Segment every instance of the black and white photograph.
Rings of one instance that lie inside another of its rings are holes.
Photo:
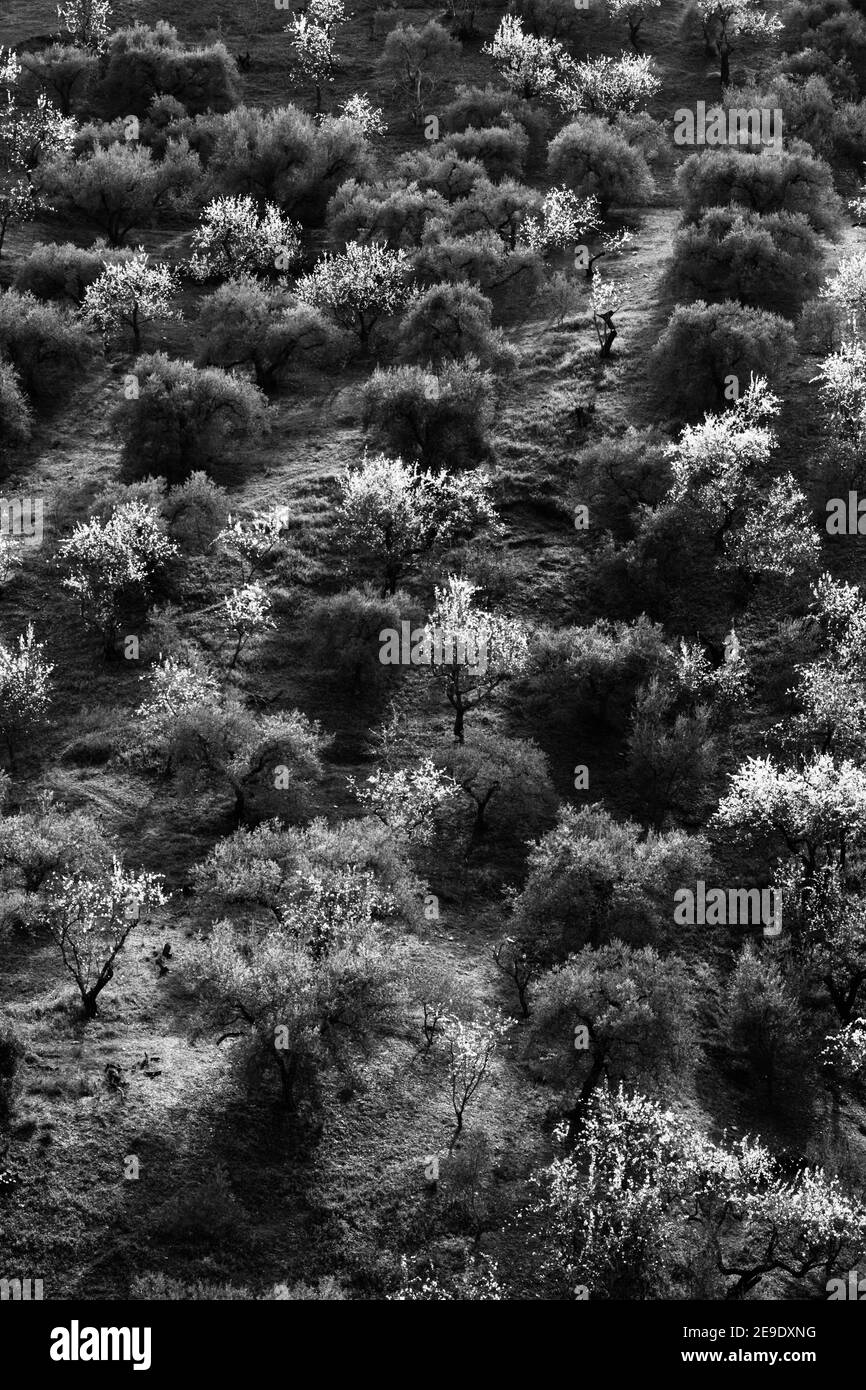
[[[659,1348],[658,1368],[701,1362],[820,1363],[824,1325],[855,1335],[854,1318],[817,1305],[866,1299],[866,0],[93,0],[0,0],[0,1331],[31,1367],[62,1379],[67,1363],[115,1362],[162,1377],[172,1368],[169,1320],[200,1317],[210,1329],[304,1327],[270,1302],[567,1302],[577,1335]]]

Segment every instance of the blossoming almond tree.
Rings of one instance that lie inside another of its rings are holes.
[[[124,328],[130,330],[136,350],[141,346],[142,327],[154,321],[179,319],[180,315],[174,304],[180,287],[171,268],[165,265],[150,265],[147,253],[140,247],[138,253],[127,260],[106,264],[102,273],[85,291],[81,311],[85,320],[99,331],[106,340]]]
[[[365,459],[359,468],[347,471],[342,481],[343,497],[337,521],[337,545],[354,559],[378,564],[383,577],[382,596],[394,594],[403,576],[423,556],[446,548],[485,524],[495,527],[498,519],[493,507],[488,479],[470,472],[459,474],[423,472],[415,465],[381,455]]]
[[[44,644],[36,641],[33,625],[28,623],[26,633],[19,635],[17,651],[0,643],[0,734],[6,743],[10,764],[14,770],[16,750],[21,741],[44,721],[50,701],[51,675],[55,667],[44,658]]]
[[[140,918],[141,909],[163,905],[167,900],[161,876],[144,872],[137,874],[125,870],[116,857],[110,870],[95,877],[76,874],[63,876],[53,884],[48,919],[49,929],[60,950],[64,966],[74,979],[80,993],[85,1017],[89,1019],[96,1017],[98,996],[114,975],[114,962]]]
[[[630,42],[635,53],[639,53],[639,32],[648,12],[661,6],[661,0],[607,0],[607,7],[609,15],[616,20],[625,19],[628,25]]]
[[[199,225],[192,237],[193,254],[189,262],[189,272],[197,282],[223,277],[238,279],[243,276],[287,271],[297,260],[300,249],[300,229],[272,203],[266,203],[261,212],[251,195],[215,198],[203,210]]]
[[[766,40],[781,29],[782,21],[778,15],[768,13],[760,0],[699,0],[698,8],[705,34],[717,52],[720,62],[720,78],[723,91],[730,83],[730,54],[732,50],[732,40],[743,37]]]
[[[335,255],[325,254],[311,272],[299,278],[295,286],[296,296],[316,308],[329,311],[340,326],[356,334],[365,349],[373,328],[384,317],[399,313],[413,297],[408,253],[404,249],[391,250],[378,244],[364,244],[354,241],[347,245],[345,252]]]
[[[533,36],[524,32],[522,19],[507,14],[502,19],[492,41],[483,45],[482,52],[489,56],[502,77],[511,89],[524,98],[553,97],[559,88],[573,76],[575,65],[564,46],[556,40]]]
[[[558,99],[565,110],[575,113],[584,112],[611,120],[620,111],[631,113],[651,100],[660,90],[661,82],[654,72],[651,58],[622,53],[619,58],[604,56],[579,62],[558,89]]]
[[[43,93],[33,105],[23,103],[19,88],[22,67],[14,52],[0,48],[0,256],[8,229],[13,225],[33,220],[40,212],[49,210],[49,205],[35,186],[36,172],[40,164],[51,156],[62,154],[71,149],[77,122],[61,115]]]
[[[447,1063],[450,1098],[455,1117],[455,1126],[449,1141],[448,1152],[452,1153],[463,1128],[465,1111],[487,1077],[496,1051],[514,1025],[514,1020],[507,1019],[496,1012],[486,1012],[476,1018],[464,1019],[453,1013],[445,1013],[440,1019]]]
[[[587,233],[597,231],[602,223],[597,199],[592,195],[581,199],[566,186],[556,186],[545,194],[538,216],[532,213],[523,218],[517,236],[517,245],[544,254],[563,249],[582,240]]]
[[[436,605],[425,628],[426,645],[430,655],[429,667],[444,683],[446,696],[455,713],[454,736],[458,744],[464,743],[464,726],[466,714],[488,699],[500,684],[525,670],[529,661],[528,631],[521,621],[508,616],[475,608],[474,599],[478,586],[463,578],[449,574],[446,586],[436,588]]]
[[[300,72],[314,83],[316,99],[316,116],[321,114],[321,97],[323,83],[333,80],[336,28],[347,21],[343,0],[309,0],[305,12],[293,16],[285,31],[289,34]]]
[[[271,600],[260,580],[235,589],[223,599],[227,629],[236,639],[233,651],[228,664],[228,671],[233,670],[242,650],[252,636],[274,629],[276,625],[270,614]]]
[[[177,552],[177,546],[166,537],[164,525],[155,509],[139,501],[120,505],[104,524],[98,517],[79,524],[71,536],[59,546],[58,561],[64,571],[63,586],[77,596],[85,625],[101,634],[106,655],[112,651],[119,627],[123,605],[133,595],[146,595],[154,578]]]
[[[65,32],[69,34],[74,44],[89,48],[99,52],[105,48],[110,32],[110,24],[111,8],[109,0],[66,0],[57,7],[57,14]]]

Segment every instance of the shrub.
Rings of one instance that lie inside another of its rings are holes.
[[[518,295],[527,298],[538,291],[543,280],[542,256],[535,250],[522,244],[512,251],[494,230],[479,230],[458,235],[439,221],[433,221],[425,233],[423,243],[412,259],[419,282],[429,288],[440,287],[444,283],[464,285],[486,293],[507,284],[511,302],[516,304]],[[500,342],[497,354],[503,363],[509,359],[510,349]]]
[[[487,178],[477,183],[468,196],[460,200],[451,209],[449,220],[449,231],[457,236],[478,231],[494,231],[512,252],[517,246],[519,236],[527,218],[539,214],[541,201],[535,191],[509,178],[493,185]]]
[[[752,308],[798,307],[806,297],[815,293],[821,281],[822,246],[819,237],[801,214],[776,213],[763,215],[732,208],[708,208],[696,223],[684,227],[675,236],[668,274],[669,285],[678,296],[712,300],[735,299]]]
[[[623,206],[646,203],[653,194],[654,182],[642,151],[629,143],[624,134],[599,117],[586,115],[578,117],[563,128],[550,143],[548,154],[548,174],[553,181],[565,184],[580,196],[595,195],[603,212],[612,205]]]
[[[214,674],[199,662],[167,656],[151,670],[148,696],[137,711],[138,721],[129,743],[130,756],[161,767],[164,775],[176,770],[185,785],[194,789],[222,784],[232,793],[234,824],[241,824],[249,812],[251,796],[265,784],[285,819],[309,815],[312,787],[321,777],[321,751],[327,741],[318,727],[296,709],[264,716],[244,703],[232,689],[220,689]]]
[[[619,940],[596,949],[585,947],[537,980],[532,1031],[544,1050],[544,1075],[562,1085],[567,1101],[572,1138],[601,1079],[634,1083],[687,1074],[696,1054],[696,997],[684,959],[674,954],[662,956],[651,947],[633,948]],[[584,1034],[583,1045],[576,1041],[576,1031],[582,1025]]]
[[[656,676],[637,691],[632,725],[627,742],[627,770],[656,829],[661,829],[669,813],[673,811],[681,816],[693,813],[708,782],[717,770],[718,760],[717,745],[710,732],[710,712],[707,705],[699,704],[692,710],[678,708],[675,691]]]
[[[423,616],[407,593],[399,589],[391,596],[383,598],[372,583],[362,585],[317,601],[309,612],[310,652],[316,670],[331,671],[352,694],[376,693],[392,681],[398,668],[380,662],[381,643],[379,634],[384,627],[399,630],[401,621],[419,622]]]
[[[662,437],[655,430],[638,430],[630,427],[623,435],[604,439],[585,448],[576,457],[574,499],[587,505],[596,524],[609,529],[619,538],[633,534],[636,517],[641,507],[652,507],[660,503],[669,483],[669,468],[664,457]]]
[[[351,354],[353,344],[350,336],[331,322],[320,310],[307,303],[298,303],[292,294],[280,287],[269,288],[251,278],[232,280],[220,287],[202,303],[198,323],[205,339],[199,357],[199,365],[227,368],[251,364],[257,385],[263,390],[272,390],[295,369],[312,367],[326,370],[339,364]]]
[[[358,901],[315,909],[283,908],[279,927],[263,928],[220,922],[213,929],[199,955],[200,980],[217,1013],[227,1020],[243,1021],[245,1057],[255,1068],[272,1070],[279,1080],[283,1103],[290,1112],[296,1109],[303,1089],[310,1089],[325,1067],[345,1067],[353,1051],[368,1053],[377,1034],[395,1024],[400,1000],[399,970],[402,956],[397,943],[371,920],[368,902]]]
[[[237,67],[221,41],[202,48],[187,49],[180,44],[176,31],[162,20],[153,29],[141,23],[116,31],[109,41],[104,70],[96,95],[109,116],[132,114],[143,116],[156,94],[169,95],[182,102],[190,113],[228,111],[237,101]]]
[[[653,379],[660,398],[671,413],[685,419],[695,420],[705,411],[724,407],[730,377],[735,377],[742,392],[752,374],[776,381],[795,350],[792,328],[785,320],[772,313],[727,302],[712,307],[700,300],[693,304],[675,308],[652,354]]]
[[[447,211],[447,203],[441,194],[432,189],[421,189],[414,183],[395,188],[392,183],[365,183],[352,179],[341,185],[328,204],[327,217],[328,231],[333,242],[341,246],[352,241],[366,242],[374,239],[394,249],[415,247],[420,244],[425,228],[432,219],[443,217]]]
[[[136,1276],[130,1287],[129,1300],[182,1302],[191,1301],[253,1301],[254,1295],[248,1287],[203,1280],[187,1281],[173,1278],[160,1271]]]
[[[787,987],[778,963],[771,958],[757,954],[751,942],[747,942],[740,954],[728,985],[723,1015],[727,1040],[732,1048],[745,1054],[752,1072],[765,1082],[768,1102],[773,1103],[780,1073],[791,1072],[799,1059],[798,1052],[803,1043],[801,1014],[797,998]],[[801,1067],[796,1067],[797,1084],[802,1084]]]
[[[480,129],[470,126],[463,131],[449,134],[443,141],[443,148],[463,159],[481,163],[492,180],[497,180],[507,177],[520,177],[524,172],[529,141],[525,132],[517,123],[504,126],[491,126]]]
[[[4,456],[9,448],[24,443],[31,437],[32,419],[29,406],[21,390],[16,372],[10,364],[0,361],[0,457]]]
[[[171,210],[190,198],[201,178],[200,162],[184,142],[169,143],[164,159],[158,162],[147,147],[131,143],[99,147],[76,158],[59,158],[49,164],[41,177],[41,188],[55,210],[72,221],[84,222],[106,236],[111,247],[121,246],[132,227],[150,226],[161,211]]]
[[[10,1026],[3,1026],[0,1030],[0,1126],[5,1126],[10,1120],[16,1096],[21,1087],[21,1080],[19,1072],[20,1065],[25,1053],[25,1046]]]
[[[126,248],[113,250],[98,243],[87,250],[71,244],[36,243],[13,278],[13,288],[20,293],[29,293],[41,300],[70,301],[79,308],[82,304],[86,290],[103,272],[106,267],[129,260],[136,252]]]
[[[165,476],[169,483],[177,483],[235,444],[258,436],[266,425],[267,404],[261,392],[250,383],[217,368],[198,369],[190,362],[172,360],[162,353],[140,357],[133,366],[139,392],[131,399],[126,399],[116,408],[113,418],[123,441],[122,462],[137,477],[147,473]]]
[[[499,331],[491,328],[492,304],[478,289],[465,284],[434,284],[414,300],[401,322],[398,337],[401,354],[406,359],[437,364],[460,358],[475,358],[482,366],[496,368],[508,364],[512,356]]]
[[[477,130],[513,122],[523,127],[532,143],[537,143],[543,135],[546,125],[545,117],[528,102],[507,89],[497,89],[489,84],[483,88],[462,84],[457,86],[455,96],[441,111],[440,126],[447,132],[462,132],[471,126]]]
[[[377,370],[363,388],[364,428],[371,432],[375,446],[427,466],[463,467],[477,461],[487,451],[487,433],[493,414],[493,381],[489,372],[479,369],[477,363],[466,359],[443,367],[438,375],[417,366]]]
[[[35,399],[60,398],[68,392],[90,353],[91,348],[85,327],[69,314],[54,305],[41,303],[33,296],[8,289],[0,294],[0,358],[5,357],[16,373],[20,390]]]
[[[440,146],[439,150],[423,150],[404,153],[397,158],[394,170],[395,177],[402,180],[415,182],[423,190],[431,190],[437,192],[450,204],[468,196],[476,185],[487,178],[485,168],[479,161],[463,159],[453,152],[443,151]]]
[[[452,778],[464,794],[461,810],[471,810],[470,844],[475,845],[492,831],[512,842],[525,843],[527,835],[536,834],[542,822],[550,822],[556,803],[547,758],[534,741],[504,737],[499,730],[477,729],[468,735],[464,744],[442,750],[434,755],[435,764]]]
[[[377,65],[380,75],[398,91],[411,112],[413,121],[417,122],[445,88],[460,52],[460,46],[437,22],[429,21],[422,27],[399,25],[389,32],[380,58]]]
[[[371,162],[368,142],[360,125],[351,119],[327,117],[320,123],[291,105],[263,112],[255,108],[239,107],[224,115],[199,117],[189,135],[191,146],[199,149],[216,196],[251,195],[259,205],[274,204],[287,216],[296,216],[306,222],[319,222],[335,189],[347,179],[365,177]]]
[[[802,214],[817,232],[831,235],[838,229],[841,215],[841,202],[833,187],[832,172],[824,161],[804,152],[778,152],[766,149],[754,154],[731,150],[710,149],[687,157],[677,173],[677,183],[685,218],[694,219],[706,209],[733,203],[759,214],[781,213]]]
[[[529,870],[524,887],[515,900],[512,928],[517,937],[549,942],[553,958],[586,945],[598,946],[613,939],[643,941],[654,938],[670,918],[674,887],[695,878],[707,856],[705,843],[678,830],[644,835],[642,828],[631,821],[618,822],[599,803],[576,810],[572,807],[561,808],[556,826],[530,847]]]
[[[49,894],[55,878],[77,873],[93,875],[110,868],[114,852],[114,843],[93,815],[55,801],[49,794],[39,799],[34,809],[0,817],[0,872],[4,886],[17,888],[43,905],[44,895]]]
[[[185,482],[170,489],[161,509],[168,523],[169,535],[186,554],[204,554],[225,525],[228,515],[228,500],[225,492],[202,471],[194,471]]]
[[[81,47],[58,43],[53,43],[38,52],[25,52],[20,54],[22,73],[22,90],[41,93],[56,106],[62,116],[67,117],[85,101],[99,69],[99,60],[97,54]]]

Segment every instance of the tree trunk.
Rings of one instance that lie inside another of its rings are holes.
[[[718,49],[720,61],[720,75],[721,87],[723,91],[729,85],[730,79],[730,68],[729,45],[726,36],[722,36],[718,42]]]
[[[568,1114],[568,1130],[567,1139],[571,1146],[575,1142],[582,1118],[593,1092],[601,1079],[607,1058],[602,1054],[595,1057],[588,1073],[584,1081],[576,1104]]]
[[[98,989],[92,989],[87,991],[82,991],[82,1001],[85,1018],[92,1019],[96,1017],[98,1013],[97,999]]]

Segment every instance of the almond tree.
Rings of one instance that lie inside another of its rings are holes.
[[[33,220],[41,212],[48,211],[50,206],[36,186],[37,171],[42,162],[71,150],[76,122],[62,116],[43,93],[34,106],[24,106],[19,91],[21,65],[14,52],[0,48],[0,257],[8,229],[13,225]]]
[[[821,292],[821,297],[836,307],[845,318],[848,328],[856,337],[861,333],[866,317],[866,252],[858,250],[849,255],[842,257],[835,272]]]
[[[674,479],[667,503],[688,513],[711,539],[714,549],[748,573],[775,572],[785,576],[815,562],[819,538],[810,521],[806,499],[790,474],[769,479],[770,458],[778,443],[769,422],[779,412],[779,401],[768,389],[766,379],[753,377],[747,390],[729,410],[716,414],[708,413],[700,424],[683,428],[679,440],[666,450]]]
[[[286,272],[297,260],[300,250],[300,229],[272,203],[265,203],[262,211],[250,195],[215,198],[202,211],[199,225],[192,237],[193,254],[189,262],[189,271],[194,280],[201,281],[224,277],[235,280],[247,275],[272,274],[276,271]]]
[[[565,186],[551,188],[545,195],[538,215],[533,213],[523,217],[517,235],[517,245],[544,254],[563,249],[581,241],[588,232],[597,232],[601,226],[601,218],[597,199],[592,195],[582,199]]]
[[[63,587],[76,595],[85,625],[101,635],[106,655],[113,651],[124,605],[132,599],[146,597],[154,580],[177,551],[177,546],[166,536],[164,524],[155,509],[140,501],[121,504],[104,523],[98,518],[77,525],[71,537],[64,540],[59,547],[58,561],[64,573]]]
[[[507,15],[502,18],[492,41],[485,44],[481,51],[490,57],[503,79],[514,92],[527,99],[554,96],[562,85],[570,80],[574,72],[574,63],[564,46],[556,40],[533,36],[524,32],[522,20],[518,17]]]
[[[820,1270],[824,1280],[840,1261],[844,1269],[856,1264],[866,1245],[866,1213],[861,1202],[846,1197],[839,1182],[821,1169],[802,1168],[788,1177],[765,1146],[746,1138],[729,1145],[712,1143],[683,1116],[639,1094],[628,1095],[621,1086],[618,1093],[599,1091],[593,1099],[575,1149],[563,1153],[534,1180],[538,1196],[531,1206],[534,1279],[555,1298],[572,1297],[576,1281],[593,1297],[662,1297],[673,1265],[682,1261],[684,1239],[690,1256],[704,1261],[708,1253],[721,1279],[723,1299],[742,1299],[769,1275],[782,1274],[801,1280]]]
[[[382,109],[373,105],[366,93],[361,94],[355,93],[339,106],[340,116],[357,124],[361,129],[364,135],[368,139],[384,135],[387,131],[387,127]]]
[[[577,63],[567,81],[559,87],[558,98],[565,110],[574,113],[584,112],[611,120],[620,110],[630,114],[650,100],[660,91],[661,81],[653,72],[651,58],[623,53],[619,58],[604,56]]]
[[[714,47],[719,57],[721,86],[723,91],[730,85],[730,54],[732,50],[732,41],[741,37],[767,39],[780,30],[783,24],[777,15],[768,13],[763,7],[762,0],[699,0],[698,7],[705,34]]]
[[[377,244],[363,244],[356,241],[348,244],[344,253],[335,255],[325,254],[311,272],[299,278],[295,286],[295,294],[303,301],[331,313],[339,325],[357,335],[363,348],[367,346],[372,329],[384,317],[399,313],[414,295],[409,282],[410,267],[408,253],[402,249],[394,251]]]
[[[65,32],[69,34],[74,44],[100,52],[105,48],[110,32],[110,22],[111,11],[110,0],[65,0],[57,8],[58,17]]]
[[[378,769],[360,786],[353,777],[348,779],[357,799],[388,828],[392,835],[403,843],[426,846],[432,839],[436,813],[441,806],[457,794],[457,784],[427,757],[414,768]]]
[[[613,316],[621,310],[628,291],[625,285],[614,285],[595,274],[592,278],[591,293],[592,321],[599,345],[599,355],[603,361],[610,358],[614,342],[619,334],[613,322]]]
[[[256,574],[266,569],[285,555],[289,547],[289,516],[287,507],[275,507],[266,512],[254,513],[248,517],[242,518],[229,515],[226,526],[216,536],[214,544],[241,566],[244,584],[249,585]]]
[[[137,874],[125,870],[115,857],[111,869],[95,877],[81,874],[64,875],[53,883],[48,917],[49,929],[60,950],[64,965],[75,981],[81,996],[85,1018],[96,1018],[98,996],[114,975],[114,962],[140,917],[141,909],[164,904],[168,900],[162,888],[162,876],[144,872]]]
[[[141,347],[142,327],[154,321],[180,319],[180,312],[174,307],[180,284],[168,265],[150,265],[147,253],[140,247],[138,253],[127,260],[106,264],[100,276],[86,288],[81,309],[83,318],[101,333],[105,339],[125,328],[131,332],[136,351]]]
[[[439,1019],[446,1056],[450,1097],[456,1123],[447,1150],[451,1154],[462,1130],[465,1111],[487,1077],[496,1051],[514,1025],[514,1020],[506,1019],[496,1011],[482,1013],[478,1018],[464,1019],[452,1013],[444,1013]]]
[[[791,1178],[781,1171],[771,1152],[758,1142],[743,1138],[727,1149],[709,1142],[703,1136],[693,1135],[684,1147],[686,1184],[680,1206],[688,1221],[704,1232],[719,1272],[727,1281],[724,1299],[742,1299],[768,1275],[782,1273],[799,1280],[820,1269],[825,1281],[839,1260],[854,1264],[866,1248],[866,1214],[860,1200],[847,1198],[837,1177],[829,1177],[823,1169],[803,1167]]]
[[[36,642],[33,625],[29,623],[26,632],[18,637],[18,650],[8,648],[0,642],[0,734],[6,743],[10,766],[14,770],[16,749],[45,719],[50,702],[51,675],[54,669],[53,664],[46,661],[44,643]]]
[[[276,625],[270,615],[271,601],[262,583],[257,581],[235,589],[223,599],[227,629],[235,636],[235,646],[228,664],[228,671],[233,670],[242,650],[252,636],[274,629]]]
[[[444,682],[446,696],[455,713],[454,736],[457,744],[463,744],[465,715],[487,700],[502,683],[525,670],[529,663],[528,631],[521,621],[504,615],[475,608],[473,598],[479,586],[455,575],[449,575],[446,586],[435,589],[436,605],[425,627],[425,646],[430,655],[430,670]]]
[[[820,868],[836,861],[844,871],[848,857],[861,846],[866,836],[866,771],[849,760],[836,761],[830,754],[818,754],[799,768],[781,768],[771,757],[748,757],[731,776],[728,791],[722,799],[710,825],[718,831],[735,838],[740,845],[758,845],[773,849],[783,848],[801,861],[805,884],[812,885]]]
[[[289,34],[300,72],[314,83],[316,98],[316,117],[321,114],[321,92],[323,83],[333,80],[334,68],[334,53],[337,27],[347,21],[343,0],[309,0],[305,11],[294,16],[284,31]]]
[[[613,19],[619,20],[624,18],[628,24],[630,41],[635,53],[639,53],[639,32],[648,12],[661,6],[661,0],[607,0],[607,6],[608,12]]]
[[[374,562],[383,574],[382,596],[394,594],[402,578],[422,556],[445,550],[481,526],[498,524],[487,479],[468,471],[460,474],[423,472],[415,465],[381,455],[365,459],[360,468],[347,470],[342,481],[343,496],[337,519],[337,545],[355,561]]]

